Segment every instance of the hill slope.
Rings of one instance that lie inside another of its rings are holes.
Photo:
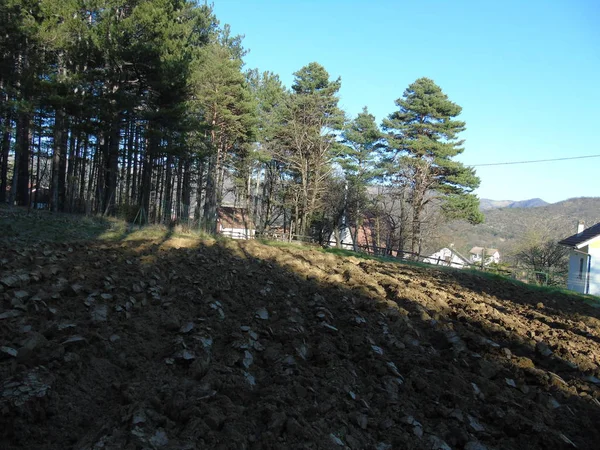
[[[501,208],[530,208],[534,207],[545,206],[550,204],[539,198],[536,198],[522,201],[500,200],[480,199],[480,210],[484,211],[487,210]]]
[[[508,208],[492,209],[484,211],[485,223],[474,226],[464,222],[455,222],[447,224],[440,230],[437,238],[432,241],[434,248],[446,246],[452,241],[459,250],[467,253],[472,246],[484,246],[499,249],[503,255],[508,254],[520,240],[528,233],[533,231],[542,232],[550,238],[561,239],[575,233],[579,219],[584,221],[587,227],[600,222],[600,198],[575,198],[561,202],[533,208]]]
[[[173,239],[166,235],[163,239],[57,244],[0,240],[2,308],[0,318],[0,446],[4,449],[122,448],[187,449],[352,448],[432,448],[525,449],[567,448],[571,441],[580,449],[595,449],[599,440],[600,310],[584,304],[580,297],[540,291],[467,272],[438,270],[335,256],[292,246],[275,247],[253,242]]]

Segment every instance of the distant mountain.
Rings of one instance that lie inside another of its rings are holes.
[[[494,209],[503,208],[532,208],[536,207],[545,206],[550,204],[539,198],[532,199],[519,201],[507,200],[502,200],[480,199],[480,210],[483,211]]]
[[[471,225],[462,221],[457,221],[446,224],[438,230],[437,236],[428,243],[427,249],[438,250],[453,243],[459,252],[468,252],[471,247],[478,246],[499,249],[502,257],[510,255],[524,238],[530,233],[542,233],[550,238],[557,239],[562,239],[576,233],[578,221],[584,221],[586,228],[600,222],[600,197],[574,198],[560,202],[536,207],[503,207],[484,210],[485,222],[478,225]]]

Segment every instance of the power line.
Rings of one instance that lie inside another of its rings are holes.
[[[538,160],[518,161],[508,162],[492,163],[469,165],[472,167],[493,166],[506,165],[524,164],[535,163],[548,162],[570,160],[600,157],[600,153],[596,155],[579,156],[573,157],[568,157],[549,159]]]

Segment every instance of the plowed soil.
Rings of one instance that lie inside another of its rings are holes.
[[[254,242],[171,239],[160,241],[97,242],[20,244],[0,242],[0,444],[2,449],[442,449],[600,449],[600,311],[567,294],[550,294],[471,273],[339,257],[315,250],[267,246]]]

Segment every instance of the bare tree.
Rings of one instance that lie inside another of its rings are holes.
[[[549,225],[545,225],[541,223],[536,227],[529,230],[524,233],[519,244],[518,244],[513,252],[513,257],[516,263],[524,266],[536,272],[542,272],[547,274],[551,277],[554,275],[561,275],[566,273],[568,249],[566,247],[559,245],[556,239],[550,238]],[[539,273],[535,276],[538,282],[546,282],[546,275]]]
[[[297,200],[293,206],[296,225],[295,230],[297,234],[305,235],[325,189],[325,183],[331,172],[331,164],[336,143],[334,130],[340,127],[344,117],[337,105],[338,101],[337,94],[341,85],[340,80],[330,81],[328,72],[319,63],[311,63],[295,73],[295,80],[292,88],[293,94],[289,96],[283,109],[281,125],[278,132],[279,145],[275,157],[284,163],[297,185],[295,192]]]

